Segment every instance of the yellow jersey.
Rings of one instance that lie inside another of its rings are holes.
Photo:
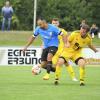
[[[75,31],[70,34],[72,35],[69,35],[68,40],[70,43],[70,47],[68,48],[64,48],[62,54],[61,52],[61,57],[64,57],[67,62],[70,58],[73,62],[74,61],[80,57],[82,57],[82,53],[81,52],[82,48],[83,48],[88,45],[91,44],[92,39],[91,38],[89,34],[86,34],[88,35],[84,38],[81,37],[81,35],[80,31]]]
[[[67,50],[70,51],[68,50],[75,51],[79,51],[84,47],[90,44],[91,44],[92,40],[91,36],[87,33],[87,36],[84,38],[81,37],[81,35],[80,31],[74,31],[74,33],[73,31],[69,37],[68,36],[68,40],[70,43],[70,47],[65,49]]]

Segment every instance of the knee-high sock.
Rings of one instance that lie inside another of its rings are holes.
[[[55,78],[55,79],[59,79],[61,72],[61,66],[56,66]]]
[[[79,69],[80,67],[80,81],[84,81],[85,73],[85,68],[84,68],[80,66]]]
[[[75,78],[75,73],[71,65],[67,65],[69,66],[66,66],[66,68],[70,75],[72,79]]]
[[[51,71],[54,72],[55,72],[55,69],[52,65],[52,61],[48,61],[47,65],[45,66],[45,70],[46,68],[48,75]]]
[[[48,61],[46,66],[47,70],[48,75],[49,74],[52,68],[52,61]]]

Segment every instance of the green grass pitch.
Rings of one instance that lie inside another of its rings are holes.
[[[71,80],[68,73],[64,69],[66,68],[63,68],[63,71],[61,77],[60,84],[57,86],[56,86],[53,84],[54,80],[54,74],[52,73],[50,80],[46,81],[42,80],[43,75],[45,74],[44,69],[40,75],[33,76],[31,73],[31,68],[30,66],[26,67],[22,66],[24,67],[19,66],[15,67],[11,66],[12,67],[4,66],[0,66],[0,100],[100,100],[100,68],[96,66],[90,67],[91,66],[87,66],[86,71],[86,86],[83,87],[79,86],[79,82],[75,82],[71,81]],[[78,68],[76,67],[74,67],[76,74],[77,72],[77,77],[79,76],[78,73]]]

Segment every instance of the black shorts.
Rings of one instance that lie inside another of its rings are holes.
[[[57,53],[58,48],[54,46],[53,46],[43,49],[41,57],[41,61],[47,61],[48,52],[49,53],[50,53],[54,55],[55,55],[56,51]]]

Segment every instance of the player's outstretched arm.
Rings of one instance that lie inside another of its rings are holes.
[[[35,39],[35,37],[33,36],[31,36],[28,41],[26,45],[23,50],[23,51],[27,50],[28,47],[32,44]]]
[[[87,46],[95,52],[95,53],[99,51],[91,44]]]

